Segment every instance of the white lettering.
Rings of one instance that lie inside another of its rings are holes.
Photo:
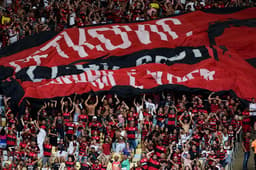
[[[110,50],[114,50],[118,48],[125,49],[129,48],[131,45],[131,41],[129,40],[127,32],[123,32],[118,28],[122,26],[112,26],[112,28],[105,27],[92,29],[89,29],[88,32],[93,38],[98,38],[101,43],[105,44],[106,49],[112,51]],[[123,43],[118,45],[114,45],[112,44],[110,39],[107,39],[103,34],[97,33],[100,32],[104,32],[106,31],[113,31],[115,35],[120,35],[121,39],[122,39]],[[127,30],[128,28],[126,25],[125,29]]]
[[[44,54],[46,55],[41,55],[29,56],[23,59],[16,60],[9,63],[11,66],[15,67],[15,72],[17,72],[21,70],[21,66],[17,63],[22,62],[21,64],[27,62],[32,61],[30,60],[34,60],[34,63],[35,61],[37,65],[40,65],[41,63],[41,58],[47,58],[48,56],[48,54]]]
[[[136,74],[136,70],[135,69],[131,69],[133,70],[130,70],[130,72],[127,72],[127,73],[129,77],[129,84],[134,87],[137,88],[143,89],[143,85],[139,86],[136,85],[136,80],[134,76]]]
[[[82,73],[78,75],[72,75],[72,79],[74,79],[75,83],[83,83],[87,82],[86,77],[84,73]]]
[[[38,66],[30,66],[27,71],[27,74],[32,81],[35,82],[41,82],[42,80],[43,79],[38,79],[34,78],[34,73],[33,72],[36,68]]]
[[[169,34],[173,39],[177,39],[178,38],[178,34],[177,36],[176,32],[172,31],[172,30],[169,26],[169,25],[164,22],[168,21],[172,21],[174,25],[181,25],[181,24],[180,20],[179,20],[175,18],[164,18],[166,19],[162,19],[157,21],[156,22],[157,25],[161,25],[164,31],[169,33]]]
[[[193,75],[191,74],[195,73],[198,73],[199,71],[200,70],[195,70],[191,72],[186,75],[186,77],[190,80],[194,79]]]
[[[109,72],[107,73],[104,71],[102,71],[102,76],[98,79],[95,81],[98,83],[98,87],[101,89],[102,89],[106,86],[105,85],[107,86],[112,85],[110,86],[115,86],[116,84],[113,76],[113,72]]]
[[[58,41],[62,38],[62,34],[60,35],[59,35],[56,37],[51,41],[45,45],[45,46],[40,49],[40,51],[45,51],[49,49],[51,47],[52,47],[56,48],[58,55],[59,55],[64,58],[68,58],[70,57],[66,54],[65,53],[60,47],[60,45],[56,42]]]
[[[193,52],[195,57],[198,58],[202,57],[201,51],[198,49],[194,49],[192,50]]]
[[[214,80],[214,77],[213,76],[215,75],[215,71],[210,71],[206,69],[200,69],[200,75],[204,77],[204,79],[209,80]]]
[[[66,42],[66,43],[68,46],[69,47],[73,48],[73,50],[78,52],[78,55],[82,58],[87,57],[88,55],[85,50],[83,46],[82,46],[85,42],[86,41],[84,29],[79,29],[79,45],[75,45],[66,31],[65,30],[62,34],[64,35],[64,39]]]
[[[152,57],[148,55],[141,57],[140,58],[136,60],[136,66],[138,66],[152,61]]]
[[[72,80],[70,75],[65,75],[67,76],[62,76],[61,78],[65,85],[66,84],[72,84]]]
[[[147,44],[151,43],[149,31],[146,31],[145,29],[145,25],[138,25],[138,30],[135,31],[139,40],[142,44]]]
[[[149,74],[154,78],[157,83],[157,84],[162,85],[162,74],[164,74],[160,71],[154,72],[150,72],[152,71],[147,70],[147,74]]]
[[[176,76],[172,74],[168,73],[167,74],[167,79],[170,85],[171,84],[175,84],[174,78],[175,79],[176,79],[177,84],[178,83],[182,82],[186,82],[186,81],[194,79],[194,78],[193,74],[198,73],[199,75],[200,76],[204,78],[202,79],[209,80],[214,80],[215,71],[210,71],[206,69],[200,69],[198,70],[199,69],[195,70],[182,77]]]

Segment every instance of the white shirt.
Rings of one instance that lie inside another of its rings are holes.
[[[185,9],[187,10],[190,5],[190,10],[193,11],[195,11],[194,4],[194,2],[190,2],[186,4]]]
[[[71,26],[75,24],[75,20],[76,16],[75,12],[74,12],[70,14],[69,21],[69,25]]]
[[[98,145],[90,145],[90,148],[94,147],[96,152],[98,151],[99,147]]]
[[[46,136],[46,131],[42,128],[40,128],[40,130],[38,134],[37,135],[37,142],[40,146],[41,143],[42,145],[44,141]]]
[[[180,136],[179,145],[181,145],[185,143],[186,143],[186,141],[191,137],[189,135],[183,134],[181,135]]]
[[[65,151],[58,151],[56,156],[59,157],[66,157],[67,156],[67,152]]]
[[[48,4],[48,0],[44,0],[44,7],[48,7],[49,3]]]
[[[122,153],[125,148],[125,143],[124,142],[122,143],[117,143],[116,146],[116,152],[118,153]]]
[[[11,44],[12,44],[18,41],[18,35],[16,31],[11,30],[9,33],[10,39],[9,39]]]
[[[256,116],[256,103],[250,103],[249,106],[250,115],[252,116]]]
[[[40,159],[43,155],[43,150],[44,152],[43,145],[46,135],[46,131],[42,128],[40,128],[40,130],[38,134],[37,135],[37,143],[40,150],[40,154],[39,152],[38,157],[40,157]]]
[[[153,115],[153,114],[156,110],[156,105],[153,103],[152,103],[145,101],[146,108],[149,109],[149,113]]]
[[[68,154],[73,154],[74,149],[76,150],[75,146],[74,148],[74,144],[76,142],[72,141],[70,143],[69,141],[69,146],[67,150],[68,152]]]
[[[186,0],[180,0],[181,4],[186,4]]]
[[[12,0],[6,0],[6,4],[9,4],[7,5],[12,4]]]
[[[137,106],[136,105],[136,110],[138,114],[139,112],[139,120],[143,120],[144,118],[142,110],[143,110],[143,106],[141,105]]]

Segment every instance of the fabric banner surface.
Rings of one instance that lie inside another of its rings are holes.
[[[241,98],[256,97],[256,91],[254,87],[256,83],[256,74],[255,69],[249,61],[254,61],[256,53],[256,8],[249,8],[230,14],[211,14],[200,11],[173,17],[144,22],[125,24],[114,24],[81,28],[73,28],[64,30],[52,39],[40,45],[0,59],[0,67],[2,84],[4,91],[11,91],[8,87],[9,82],[14,81],[22,87],[23,98],[29,97],[43,99],[70,95],[74,93],[83,93],[110,90],[118,86],[132,87],[138,90],[148,89],[168,85],[182,85],[191,88],[200,88],[215,91],[232,90]]]

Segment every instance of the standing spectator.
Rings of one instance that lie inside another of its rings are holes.
[[[256,140],[255,138],[251,145],[252,148],[254,153],[254,165],[256,170]]]
[[[256,107],[255,98],[252,98],[251,103],[249,105],[249,109],[250,115],[252,118],[253,125],[253,129],[256,130]]]
[[[247,164],[250,156],[250,132],[247,132],[244,137],[242,144],[242,148],[244,152],[243,168],[243,170],[248,170]]]

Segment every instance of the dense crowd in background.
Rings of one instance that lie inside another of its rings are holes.
[[[248,7],[255,6],[255,0],[173,0],[32,0],[4,0],[3,5],[0,9],[1,22],[0,25],[0,49],[14,43],[20,39],[22,39],[26,36],[34,35],[43,31],[61,31],[64,29],[74,27],[83,27],[87,25],[113,23],[125,23],[130,22],[151,20],[163,17],[172,16],[176,14],[191,12],[197,10],[213,8],[240,7]]]
[[[250,133],[253,128],[248,106],[241,103],[240,99],[227,96],[218,96],[212,92],[208,97],[189,93],[189,94],[171,91],[158,93],[143,94],[123,99],[114,94],[108,94],[101,96],[90,94],[74,95],[56,100],[47,100],[39,106],[27,100],[25,112],[19,120],[10,107],[11,97],[0,97],[1,118],[0,139],[0,164],[3,170],[13,169],[18,170],[25,169],[29,170],[40,169],[72,170],[76,169],[87,170],[128,170],[132,169],[139,170],[178,170],[182,169],[187,170],[221,170],[230,165],[232,161],[234,150],[239,140],[243,141],[242,146],[244,153],[250,152]],[[253,98],[250,105],[251,109],[256,106]],[[248,159],[245,156],[244,169],[246,169]],[[135,161],[135,156],[139,154],[139,158]]]

